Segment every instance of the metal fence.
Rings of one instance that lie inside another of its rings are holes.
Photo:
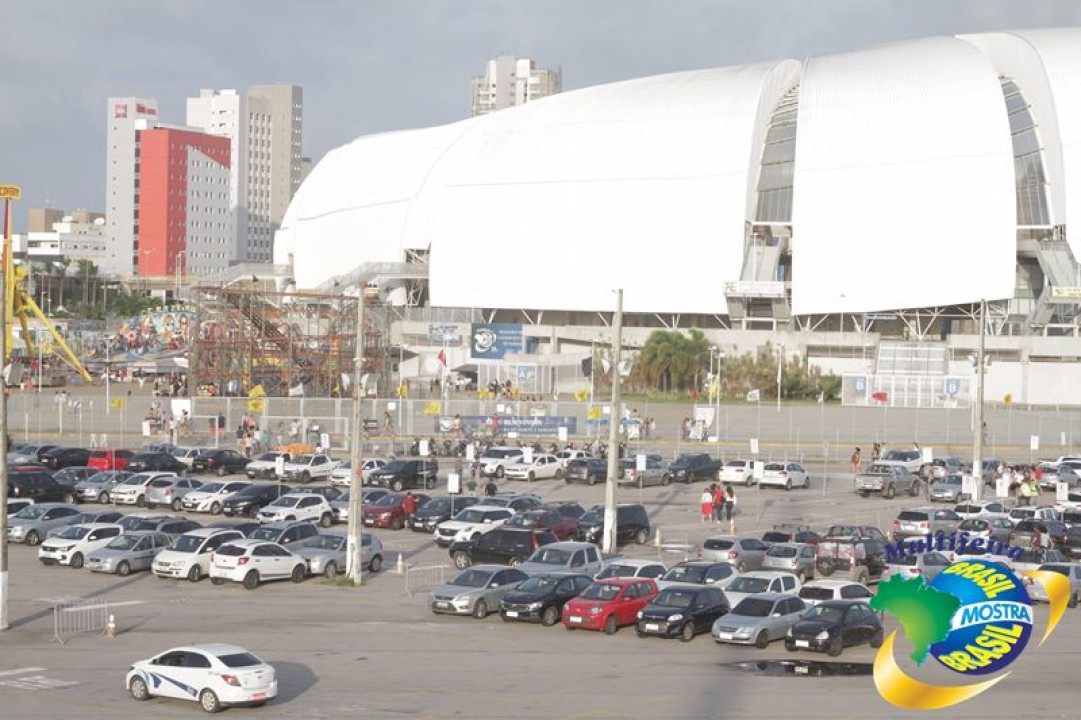
[[[428,566],[407,567],[405,571],[405,591],[412,599],[417,593],[429,591],[445,583],[445,572],[449,567],[445,565],[430,565]]]
[[[54,637],[60,644],[64,644],[68,639],[78,635],[98,633],[105,634],[109,621],[109,607],[107,599],[86,599],[58,600],[54,607]]]

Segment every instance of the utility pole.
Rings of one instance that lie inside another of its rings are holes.
[[[978,500],[983,482],[982,456],[983,452],[984,402],[984,366],[987,300],[981,300],[980,315],[979,340],[976,361],[976,404],[972,474],[973,478],[973,501]]]
[[[363,460],[362,447],[364,442],[363,411],[364,388],[361,380],[364,368],[364,283],[358,279],[357,292],[357,321],[356,352],[353,385],[355,393],[353,411],[353,427],[351,441],[350,497],[349,502],[347,573],[355,585],[361,585],[363,558],[362,535],[363,524],[362,520],[363,502],[362,474]]]
[[[612,371],[612,395],[609,434],[607,475],[605,493],[604,529],[602,548],[603,553],[612,553],[616,551],[617,512],[616,508],[615,493],[619,463],[619,432],[621,424],[620,388],[621,382],[620,372],[621,358],[623,289],[617,289],[617,305],[614,320],[613,360]]]
[[[11,185],[0,185],[0,196],[5,200],[3,234],[2,281],[3,285],[0,306],[0,393],[0,440],[3,444],[3,451],[0,455],[0,631],[8,630],[9,626],[9,602],[8,581],[9,573],[7,529],[7,494],[8,490],[7,445],[8,432],[7,419],[7,386],[5,373],[9,349],[9,328],[13,318],[7,316],[12,303],[14,289],[12,281],[14,272],[11,237],[11,201],[21,198],[21,188]]]

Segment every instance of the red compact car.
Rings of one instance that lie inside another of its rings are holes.
[[[87,466],[92,467],[100,471],[121,470],[125,469],[129,458],[134,455],[134,451],[126,449],[96,449],[91,451]]]
[[[580,628],[596,630],[603,629],[606,634],[613,634],[622,626],[636,624],[638,611],[647,605],[659,591],[653,579],[628,577],[624,578],[611,578],[595,582],[589,586],[578,596],[567,602],[563,609],[562,621],[567,630]]]
[[[407,493],[387,493],[372,503],[365,503],[363,507],[363,525],[370,527],[375,527],[399,530],[403,528],[409,513],[403,506]],[[429,500],[429,496],[424,494],[412,493],[415,502],[414,511]]]
[[[536,509],[522,512],[510,518],[504,523],[504,527],[518,527],[530,529],[549,530],[560,540],[573,540],[576,536],[578,529],[578,523],[577,519],[565,516],[553,510],[545,509]]]

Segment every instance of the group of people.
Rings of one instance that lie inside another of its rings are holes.
[[[733,487],[728,483],[721,484],[712,483],[703,490],[700,500],[701,522],[706,523],[719,523],[723,521],[731,522],[733,511],[737,502]]]

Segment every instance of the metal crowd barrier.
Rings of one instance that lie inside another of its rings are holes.
[[[407,567],[405,571],[405,592],[412,598],[419,592],[429,591],[445,582],[445,571],[449,569],[447,565],[431,565],[427,566]]]
[[[64,644],[66,640],[78,635],[96,633],[105,634],[108,628],[109,614],[109,606],[106,598],[90,599],[58,600],[54,607],[54,637],[60,644]]]

